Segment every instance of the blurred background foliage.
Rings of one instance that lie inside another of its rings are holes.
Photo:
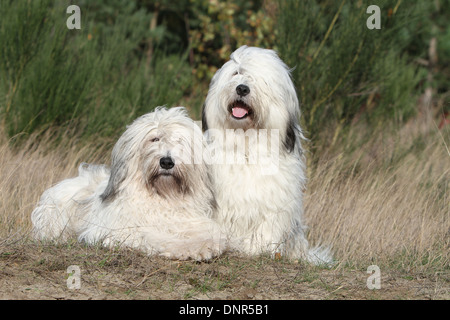
[[[431,115],[442,128],[450,108],[450,0],[420,0],[412,2],[399,0],[304,0],[300,1],[264,0],[178,0],[80,0],[76,1],[48,0],[0,0],[0,117],[6,133],[10,136],[58,127],[62,135],[69,127],[81,137],[115,137],[135,118],[159,105],[187,105],[193,118],[199,119],[211,76],[229,57],[230,53],[243,44],[275,49],[290,67],[302,106],[302,123],[310,140],[324,139],[331,145],[354,124],[362,122],[375,128],[390,122],[399,126],[415,115]],[[67,8],[71,3],[81,7],[81,30],[66,29]],[[381,8],[381,30],[370,30],[366,27],[367,7],[374,4]]]

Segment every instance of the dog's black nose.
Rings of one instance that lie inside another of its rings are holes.
[[[237,94],[242,97],[248,95],[250,92],[250,88],[247,86],[243,84],[241,84],[237,86],[236,89]]]
[[[164,169],[169,169],[173,168],[175,164],[171,157],[164,157],[160,159],[160,166]]]

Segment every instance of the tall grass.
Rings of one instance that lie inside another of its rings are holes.
[[[372,2],[364,1],[304,0],[306,1],[278,1],[279,8],[275,30],[277,37],[276,45],[281,55],[288,65],[294,68],[293,75],[302,107],[304,127],[309,132],[311,137],[317,138],[324,127],[336,126],[336,133],[351,123],[354,118],[362,116],[375,126],[380,122],[393,121],[400,123],[415,114],[415,102],[418,85],[425,79],[426,73],[412,62],[413,58],[426,55],[427,44],[422,38],[422,34],[427,30],[428,14],[431,4],[424,1],[417,1],[412,5],[403,1],[389,0]],[[381,29],[370,30],[366,26],[366,20],[371,16],[365,12],[370,3],[380,6]],[[416,42],[420,42],[416,47],[412,44]]]
[[[132,3],[118,10],[102,15],[87,3],[82,8],[81,30],[69,30],[66,26],[66,20],[69,16],[65,11],[68,5],[65,1],[36,0],[32,1],[2,1],[0,8],[0,97],[0,112],[7,133],[10,137],[23,132],[27,133],[54,126],[78,126],[77,134],[87,136],[93,135],[106,136],[119,132],[124,125],[143,113],[149,112],[159,105],[172,105],[178,102],[189,89],[191,73],[180,56],[166,56],[156,47],[152,59],[148,60],[145,55],[146,46],[145,40],[153,36],[148,27],[151,13],[136,8]]]
[[[31,226],[30,215],[40,196],[44,190],[63,179],[73,176],[77,173],[77,167],[81,162],[108,163],[109,151],[111,144],[108,140],[104,139],[101,143],[88,145],[75,138],[74,129],[61,139],[60,139],[53,128],[44,133],[23,137],[21,148],[15,148],[11,140],[7,138],[3,131],[0,136],[0,239],[4,240],[10,238],[27,238]]]
[[[309,157],[308,174],[308,183],[305,196],[305,216],[309,231],[308,237],[313,244],[318,243],[330,246],[339,267],[367,268],[370,264],[402,270],[414,270],[422,272],[441,272],[449,269],[450,221],[450,176],[449,159],[450,131],[446,129],[440,132],[431,125],[422,126],[414,121],[403,129],[394,133],[386,131],[371,133],[368,140],[363,135],[364,128],[356,128],[343,140],[333,147],[324,148]],[[108,164],[112,141],[105,140],[97,146],[89,146],[68,135],[55,145],[55,137],[48,133],[29,137],[21,150],[14,149],[3,134],[0,143],[0,239],[27,237],[31,227],[30,215],[42,192],[56,182],[74,175],[79,164],[84,161]]]
[[[422,56],[427,48],[419,32],[425,23],[419,12],[430,4],[425,1],[412,5],[396,0],[378,1],[383,11],[381,30],[369,30],[365,27],[367,2],[363,1],[306,0],[302,1],[277,1],[276,45],[283,59],[291,66],[302,105],[304,127],[313,139],[308,167],[309,182],[306,190],[305,209],[310,241],[330,245],[340,266],[366,266],[370,263],[425,270],[448,270],[450,229],[449,158],[450,132],[446,126],[440,132],[433,123],[416,120],[398,126],[415,114],[424,74],[411,60]],[[67,30],[66,25],[68,2],[47,0],[13,1],[0,1],[0,238],[7,239],[15,235],[26,237],[30,226],[30,213],[44,190],[60,180],[76,174],[77,167],[82,161],[108,163],[111,148],[119,132],[135,118],[159,105],[173,105],[190,98],[194,89],[191,69],[183,55],[165,55],[163,49],[157,46],[157,34],[148,28],[153,14],[138,7],[135,1],[115,0],[111,6],[82,0],[82,30]],[[191,101],[192,114],[199,115],[200,103]],[[148,43],[154,44],[152,59],[148,59]],[[361,117],[368,121],[354,121]]]
[[[185,43],[189,28],[199,28],[197,19],[208,17],[207,6],[200,6],[184,1],[180,7],[161,2],[162,8],[149,2],[120,0],[78,1],[81,8],[81,30],[68,30],[66,26],[66,9],[71,1],[36,0],[32,1],[2,1],[0,7],[0,115],[9,137],[22,132],[28,133],[54,126],[78,126],[77,135],[112,136],[121,130],[124,124],[159,105],[187,104],[194,115],[198,115],[207,89],[207,83],[195,83],[193,73],[201,67],[195,64],[198,59],[182,53],[187,50],[207,52],[219,36],[208,31],[208,37],[215,40],[197,44],[200,48],[182,48],[175,54],[174,43]],[[430,16],[445,13],[449,1],[419,1],[412,4],[397,0],[378,0],[373,3],[381,7],[381,30],[369,30],[366,26],[368,1],[324,0],[286,1],[273,0],[266,3],[271,13],[274,38],[266,44],[278,50],[282,59],[293,69],[293,75],[302,106],[303,126],[312,138],[317,139],[324,127],[334,126],[334,139],[356,119],[363,119],[374,127],[386,121],[400,123],[417,113],[415,101],[429,82],[427,72],[433,69],[434,86],[441,91],[446,90],[445,72],[440,75],[431,64],[429,70],[422,65],[426,63],[429,38],[438,34],[438,50],[446,50],[445,29],[438,24],[433,25]],[[177,16],[172,33],[165,33],[165,25],[158,25],[158,14],[163,20],[173,15]],[[239,11],[240,25],[247,34],[255,26],[243,24],[243,13]],[[220,22],[211,21],[211,30],[224,29]],[[238,12],[240,0],[229,6]],[[439,51],[439,61],[445,61],[445,51]],[[224,52],[219,51],[217,61],[222,62]],[[241,43],[235,39],[229,43]],[[188,17],[196,12],[199,16]],[[211,66],[212,70],[221,65]]]
[[[449,159],[450,131],[447,129],[441,132],[430,122],[425,126],[416,119],[400,130],[371,132],[370,139],[364,138],[362,133],[368,128],[355,127],[334,151],[330,149],[316,155],[319,159],[309,166],[309,181],[305,202],[305,209],[309,226],[311,239],[331,245],[340,266],[353,266],[366,267],[372,263],[390,267],[394,266],[408,270],[449,270],[450,222],[450,174]]]

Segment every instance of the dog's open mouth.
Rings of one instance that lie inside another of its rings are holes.
[[[232,117],[235,119],[239,120],[247,118],[247,117],[252,115],[253,112],[250,106],[249,106],[241,100],[238,100],[233,103],[229,105],[229,113],[230,111]]]

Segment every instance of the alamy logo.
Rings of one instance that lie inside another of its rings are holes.
[[[371,16],[367,19],[366,24],[367,28],[371,30],[376,29],[381,29],[381,22],[380,7],[376,5],[371,5],[367,8],[366,12],[367,14],[371,14]]]
[[[381,275],[380,268],[376,265],[370,265],[367,269],[367,273],[371,275],[367,278],[367,288],[371,290],[378,289],[376,290],[381,289]]]
[[[66,282],[67,286],[67,288],[72,290],[81,288],[81,270],[79,266],[76,265],[72,265],[67,268],[67,272],[69,275]]]
[[[71,14],[73,14],[67,18],[66,24],[68,29],[81,29],[81,11],[79,6],[75,5],[69,5],[71,6],[67,7],[66,13]]]

